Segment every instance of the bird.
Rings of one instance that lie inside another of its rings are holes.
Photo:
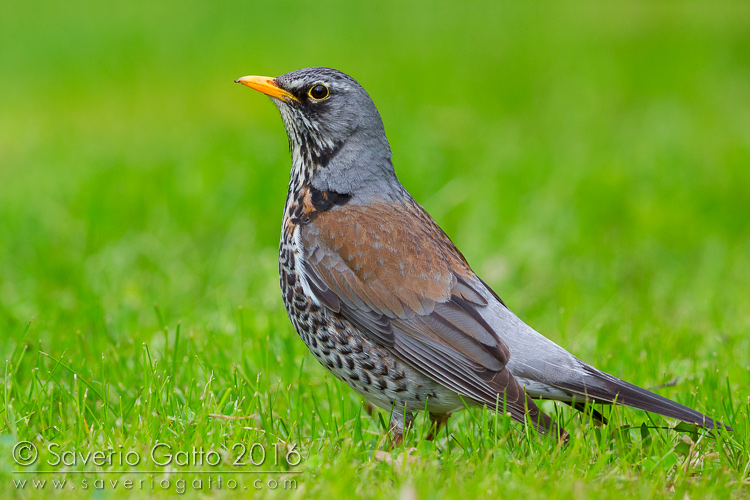
[[[279,278],[284,306],[291,322],[315,359],[370,403],[389,412],[392,443],[401,444],[405,431],[413,426],[415,412],[427,411],[431,422],[428,439],[435,437],[452,413],[468,406],[485,406],[565,443],[570,435],[537,405],[536,400],[557,400],[584,412],[587,403],[618,404],[652,412],[710,429],[730,428],[695,410],[613,376],[586,363],[524,323],[474,271],[454,243],[397,179],[381,116],[367,91],[353,77],[329,67],[307,67],[275,77],[245,76],[234,81],[269,96],[278,109],[286,129],[292,161],[279,245]],[[592,409],[593,418],[605,424],[606,417]]]

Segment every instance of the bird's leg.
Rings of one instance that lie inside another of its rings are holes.
[[[403,436],[405,431],[413,427],[414,417],[412,413],[407,411],[403,412],[398,412],[394,409],[391,415],[390,424],[390,432],[392,439],[392,445],[394,448],[401,445],[403,441]]]
[[[366,413],[370,416],[375,416],[378,410],[378,407],[368,401],[364,400],[364,409]]]
[[[430,412],[429,417],[431,422],[431,426],[427,436],[425,440],[431,441],[435,439],[438,435],[441,430],[446,424],[450,416],[450,414],[437,415]]]

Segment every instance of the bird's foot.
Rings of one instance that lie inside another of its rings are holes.
[[[405,432],[413,428],[414,417],[412,413],[408,412],[402,413],[393,411],[391,415],[390,422],[391,448],[400,447],[403,443],[403,437]]]

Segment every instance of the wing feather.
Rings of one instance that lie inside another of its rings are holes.
[[[397,357],[449,389],[476,402],[494,407],[499,397],[515,420],[523,422],[528,416],[540,431],[545,432],[554,425],[524,393],[523,389],[506,367],[510,354],[509,348],[482,315],[482,310],[494,298],[449,239],[416,202],[409,200],[399,206],[389,203],[377,203],[364,207],[350,204],[321,213],[308,224],[300,227],[302,241],[305,252],[302,269],[310,289],[325,307],[356,325],[364,335],[389,350]]]

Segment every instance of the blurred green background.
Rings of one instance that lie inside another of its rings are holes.
[[[254,364],[243,359],[266,350],[279,361],[266,366],[272,378],[295,372],[303,357],[312,381],[323,376],[287,321],[278,292],[276,252],[290,162],[283,125],[270,101],[232,81],[247,73],[273,76],[306,66],[325,65],[350,73],[368,90],[382,114],[400,180],[438,221],[481,275],[522,319],[587,361],[641,385],[655,385],[679,377],[679,386],[666,394],[705,411],[720,410],[716,395],[694,390],[706,376],[744,400],[750,385],[750,66],[750,5],[746,2],[477,2],[461,7],[454,2],[103,2],[70,2],[37,1],[0,3],[0,350],[8,360],[17,342],[58,357],[64,352],[71,367],[99,378],[90,362],[113,350],[136,359],[142,342],[158,350],[164,343],[163,326],[180,326],[193,347],[175,360],[187,363],[202,351],[208,365],[214,352],[222,351],[221,363],[243,364],[251,377]],[[129,380],[124,374],[119,391],[129,393]]]

